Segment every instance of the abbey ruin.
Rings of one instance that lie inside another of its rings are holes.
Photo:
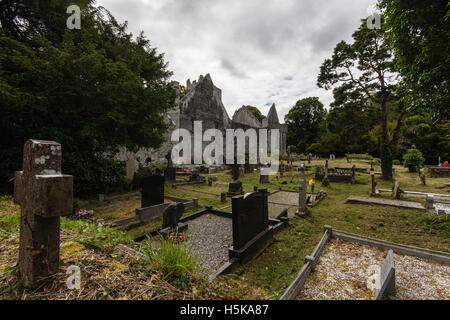
[[[171,142],[171,134],[175,129],[180,128],[186,129],[193,134],[194,130],[194,121],[202,121],[203,126],[203,130],[214,128],[223,132],[227,129],[241,129],[246,130],[250,128],[257,129],[267,129],[270,137],[270,130],[275,129],[279,129],[280,136],[279,147],[281,152],[286,152],[286,142],[287,126],[280,123],[275,105],[271,106],[266,118],[261,121],[246,107],[244,106],[237,110],[231,120],[222,101],[222,91],[214,85],[211,76],[208,74],[204,76],[200,75],[199,80],[191,82],[188,78],[185,89],[176,82],[172,82],[180,94],[175,106],[167,115],[166,119],[170,127],[165,136],[165,142],[158,150],[148,150],[144,149],[139,151],[135,154],[122,150],[119,156],[120,160],[127,161],[127,177],[132,176],[137,168],[138,162],[142,162],[149,158],[157,162],[166,162],[166,155],[173,147],[176,142]]]

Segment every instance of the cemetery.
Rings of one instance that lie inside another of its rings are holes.
[[[230,3],[222,0],[208,1],[199,5],[186,1],[136,1],[124,11],[117,1],[77,1],[67,9],[64,1],[24,2],[9,0],[0,2],[0,93],[2,98],[0,182],[0,300],[277,300],[277,305],[308,300],[450,300],[450,127],[448,103],[448,80],[447,1],[404,3],[399,0],[377,0],[366,10],[367,1],[354,1],[351,10],[335,0],[328,4],[291,1],[287,4],[266,2],[233,2],[237,9],[228,11]],[[309,14],[320,8],[320,16]],[[167,308],[168,315],[177,308]]]

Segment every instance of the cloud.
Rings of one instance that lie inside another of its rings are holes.
[[[316,87],[316,81],[323,59],[330,57],[335,46],[340,40],[351,41],[351,34],[358,28],[362,19],[368,16],[368,8],[376,3],[376,0],[311,0],[307,1],[289,0],[188,0],[97,0],[97,4],[106,7],[118,21],[128,21],[129,31],[137,36],[142,29],[153,45],[165,54],[169,69],[174,72],[173,80],[183,83],[189,78],[196,79],[201,74],[210,73],[215,85],[222,89],[223,101],[230,115],[242,105],[258,106],[263,114],[267,114],[273,102],[277,105],[280,121],[298,99],[316,95],[328,107],[332,99],[332,92]]]

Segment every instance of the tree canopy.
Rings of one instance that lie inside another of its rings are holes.
[[[176,92],[168,82],[170,75],[162,54],[158,53],[142,33],[135,37],[126,31],[127,23],[120,24],[106,9],[93,7],[92,1],[78,1],[82,11],[82,25],[80,30],[69,30],[66,26],[66,2],[44,1],[34,2],[2,1],[0,39],[0,92],[3,115],[1,120],[2,134],[2,158],[10,160],[1,161],[0,172],[3,180],[10,178],[15,170],[21,169],[22,144],[29,138],[52,140],[62,143],[63,149],[63,170],[69,174],[74,174],[76,190],[86,192],[116,184],[122,177],[117,168],[117,163],[106,154],[116,152],[118,147],[125,146],[132,151],[140,147],[158,147],[163,141],[163,135],[167,128],[163,118],[164,112],[173,106]]]

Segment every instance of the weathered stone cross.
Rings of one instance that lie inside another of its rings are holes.
[[[60,222],[60,216],[72,213],[73,177],[61,174],[61,144],[52,141],[34,140],[29,140],[24,144],[23,159],[23,171],[15,172],[14,202],[21,206],[20,248],[19,255],[19,271],[22,282],[25,287],[34,287],[39,280],[57,272],[59,268]]]

